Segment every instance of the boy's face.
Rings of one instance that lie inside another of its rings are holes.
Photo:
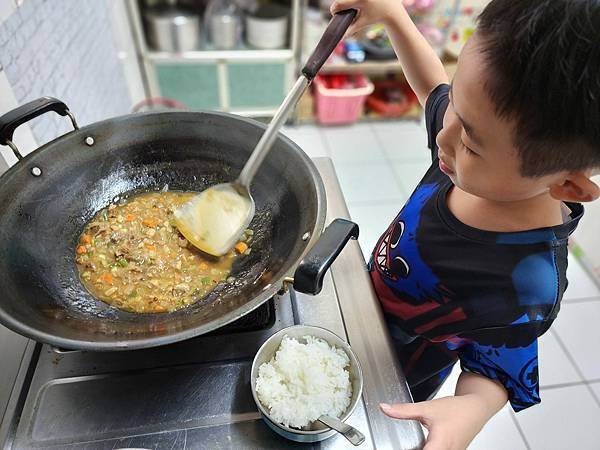
[[[548,191],[550,186],[560,181],[562,174],[556,174],[534,178],[522,176],[520,172],[520,159],[513,142],[514,121],[501,119],[495,113],[494,106],[484,88],[488,76],[484,56],[480,50],[477,34],[466,45],[459,58],[457,70],[452,85],[450,96],[450,103],[444,117],[444,126],[437,138],[439,149],[440,167],[460,189],[475,196],[495,201],[519,201],[535,197]]]

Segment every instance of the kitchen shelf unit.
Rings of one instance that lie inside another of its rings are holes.
[[[232,50],[217,50],[211,49],[181,52],[163,52],[155,51],[148,46],[144,31],[142,9],[138,0],[127,0],[128,13],[135,40],[147,98],[166,97],[177,101],[193,109],[213,109],[253,117],[265,117],[272,116],[287,93],[292,87],[297,75],[301,36],[301,19],[307,5],[307,0],[290,0],[289,33],[289,44],[287,48],[271,50],[244,48]]]

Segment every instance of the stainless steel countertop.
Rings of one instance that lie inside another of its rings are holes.
[[[333,264],[330,272],[335,282],[335,288],[347,337],[362,366],[364,377],[363,399],[369,422],[374,445],[378,449],[400,449],[405,450],[422,448],[424,442],[424,436],[420,424],[414,421],[392,420],[379,411],[379,403],[402,403],[412,401],[404,375],[397,360],[383,317],[380,307],[368,274],[361,249],[357,241],[351,241],[344,249]],[[314,161],[325,183],[327,198],[327,223],[336,218],[350,218],[333,164],[329,158],[315,158]],[[310,318],[304,320],[310,324]]]

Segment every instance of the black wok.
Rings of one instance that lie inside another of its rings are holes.
[[[252,253],[234,265],[235,283],[220,283],[214,292],[185,309],[170,313],[154,314],[136,314],[122,311],[92,297],[80,282],[74,260],[77,240],[85,225],[101,208],[131,192],[166,189],[198,192],[210,185],[235,179],[264,130],[264,125],[252,120],[215,112],[164,112],[130,115],[99,122],[71,132],[47,144],[25,157],[0,177],[0,323],[26,336],[60,347],[94,350],[113,350],[152,347],[190,338],[214,330],[252,311],[292,282],[297,290],[314,293],[319,291],[324,273],[350,237],[357,238],[358,228],[352,222],[337,220],[322,234],[326,208],[323,183],[312,162],[292,141],[280,135],[253,182],[252,193],[256,201],[257,213],[251,227],[256,232]],[[71,116],[63,102],[46,97],[23,106],[0,118],[0,144],[9,145],[17,152],[11,141],[13,131],[20,124],[49,110]]]

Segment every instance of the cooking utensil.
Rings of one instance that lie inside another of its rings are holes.
[[[195,197],[174,212],[175,220],[180,232],[197,248],[207,253],[217,256],[224,255],[233,247],[254,216],[255,206],[250,190],[250,184],[260,165],[271,148],[274,140],[289,114],[341,39],[356,16],[358,10],[350,9],[338,13],[334,15],[317,46],[303,68],[300,76],[276,113],[235,182],[213,186]]]
[[[327,423],[327,416],[321,416],[319,420],[302,429],[291,428],[276,422],[271,418],[269,412],[261,403],[256,392],[256,382],[259,368],[262,364],[270,361],[279,347],[284,336],[288,336],[302,341],[305,336],[313,336],[324,340],[331,345],[343,350],[348,356],[350,360],[349,374],[352,385],[352,398],[349,406],[339,419],[344,426],[340,427],[342,434],[355,445],[360,445],[364,439],[364,435],[343,422],[350,417],[357,405],[362,395],[363,377],[359,361],[350,346],[342,339],[330,331],[320,327],[301,325],[295,325],[283,329],[269,337],[258,351],[254,358],[251,370],[251,388],[253,397],[266,424],[277,433],[286,438],[298,442],[318,442],[334,436],[338,432],[331,425],[339,425],[334,421]],[[346,431],[345,425],[357,432],[353,435],[351,431]]]
[[[232,271],[235,282],[219,284],[212,293],[189,307],[172,313],[154,314],[127,313],[94,298],[81,284],[74,259],[77,240],[85,225],[100,209],[131,192],[162,190],[201,191],[207,187],[230,179],[238,173],[265,129],[264,125],[249,119],[216,112],[168,112],[132,114],[99,122],[68,133],[46,144],[23,158],[0,177],[0,313],[0,323],[32,339],[63,348],[102,351],[135,349],[158,346],[198,336],[234,321],[261,305],[283,288],[293,285],[295,290],[315,293],[320,290],[325,272],[347,240],[358,236],[358,227],[350,221],[335,221],[321,234],[325,218],[324,185],[310,159],[289,139],[282,135],[275,140],[274,149],[257,172],[253,185],[257,213],[251,226],[254,232],[251,254],[240,258]],[[58,100],[46,97],[22,106],[0,117],[0,145],[10,145],[17,156],[21,156],[12,138],[15,127],[49,111],[72,116],[66,105]]]
[[[361,432],[355,428],[345,423],[334,417],[326,415],[321,415],[317,420],[322,423],[335,430],[339,433],[343,435],[346,439],[354,445],[357,446],[361,445],[365,440],[365,436]]]

